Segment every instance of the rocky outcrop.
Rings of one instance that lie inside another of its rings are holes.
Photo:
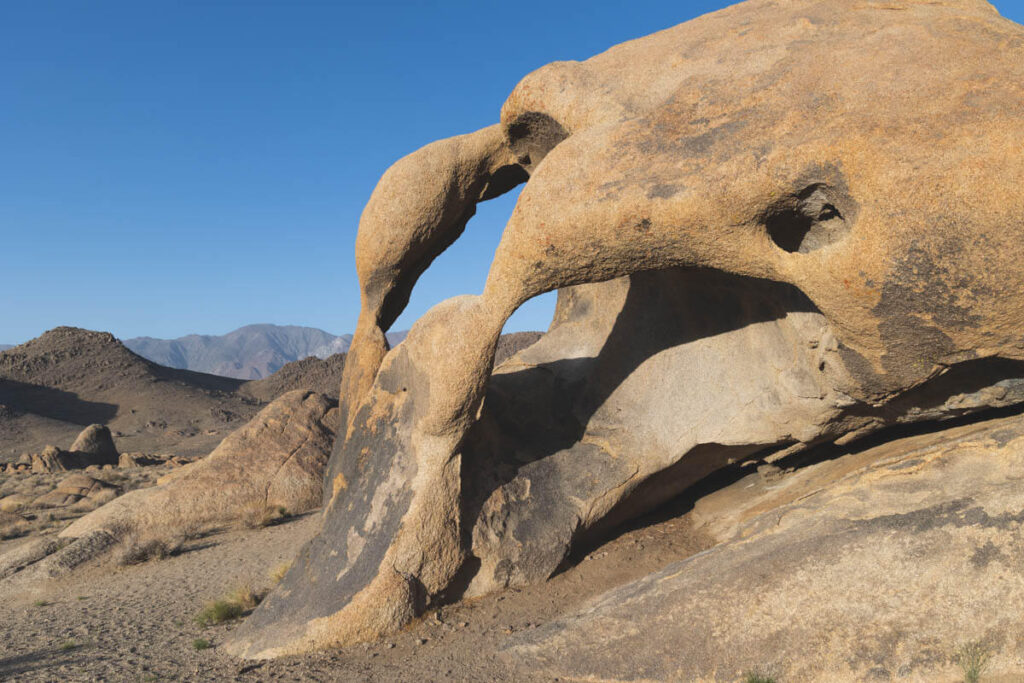
[[[264,408],[246,425],[230,435],[206,458],[172,471],[160,479],[157,486],[129,492],[73,523],[59,535],[63,538],[80,538],[100,530],[189,534],[222,525],[236,523],[250,515],[261,516],[265,511],[283,509],[290,513],[305,512],[319,505],[321,481],[336,429],[337,409],[332,401],[321,395],[305,391],[294,391],[286,394]]]
[[[51,445],[47,445],[41,453],[37,453],[29,454],[31,472],[35,474],[66,471],[75,468],[77,459],[69,453]]]
[[[117,465],[120,468],[131,468],[144,467],[162,464],[166,462],[173,464],[184,464],[180,459],[172,457],[167,458],[141,453],[120,453]]]
[[[60,482],[56,488],[34,499],[31,504],[35,507],[66,507],[77,503],[84,499],[99,500],[116,495],[119,491],[118,487],[84,474],[73,474]]]
[[[51,445],[46,446],[41,453],[24,454],[16,465],[27,465],[26,469],[34,473],[48,473],[82,469],[93,466],[117,466],[119,462],[119,455],[114,444],[110,430],[105,425],[93,424],[84,429],[75,440],[69,450],[65,451]],[[19,471],[12,468],[11,471]]]
[[[109,428],[103,425],[93,424],[82,431],[68,450],[81,462],[87,462],[82,466],[95,465],[118,465],[119,455]]]
[[[323,473],[338,424],[337,404],[322,395],[306,391],[291,391],[267,406],[248,423],[225,439],[207,458],[174,469],[159,479],[156,486],[132,490],[107,502],[117,491],[115,487],[79,473],[64,479],[56,489],[31,501],[33,507],[61,507],[82,503],[105,504],[71,523],[59,535],[59,543],[36,544],[41,550],[27,554],[16,548],[0,556],[0,579],[10,575],[0,586],[0,596],[40,589],[40,582],[64,575],[120,544],[159,543],[166,547],[215,528],[231,525],[259,526],[285,514],[303,513],[319,506]],[[26,507],[24,499],[6,496],[0,504],[7,515]]]
[[[281,584],[234,635],[230,650],[248,657],[267,657],[377,637],[466,588],[473,594],[550,577],[577,545],[673,496],[705,475],[738,460],[770,464],[825,442],[846,443],[892,424],[941,419],[1024,401],[1023,247],[1015,230],[1024,220],[1021,89],[1024,78],[1024,31],[980,0],[942,2],[750,1],[617,47],[583,62],[556,62],[527,75],[505,103],[499,124],[428,146],[397,162],[381,179],[362,216],[356,250],[363,309],[346,361],[340,395],[341,432],[326,475],[324,525]],[[419,275],[461,232],[477,204],[527,180],[480,295],[443,301],[419,320],[401,345],[389,351],[384,333],[400,314]],[[559,288],[556,316],[546,337],[493,370],[500,331],[513,311],[535,295]]]
[[[510,663],[541,675],[572,680],[632,681],[663,680],[738,680],[744,671],[771,670],[779,680],[956,680],[955,654],[962,645],[977,641],[993,655],[989,672],[1013,671],[1024,652],[1018,606],[1024,603],[1024,591],[1017,568],[1024,559],[1024,494],[1016,481],[1024,460],[1024,418],[1018,416],[900,440],[805,468],[769,482],[755,473],[697,502],[694,514],[721,544],[641,580],[614,589],[581,610],[512,640],[505,654]]]

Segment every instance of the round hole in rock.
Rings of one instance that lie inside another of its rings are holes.
[[[842,240],[849,233],[849,227],[832,197],[828,187],[821,185],[812,185],[796,195],[788,198],[769,209],[764,218],[764,224],[769,236],[775,245],[788,253],[808,253]]]

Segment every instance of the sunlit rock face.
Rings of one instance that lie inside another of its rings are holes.
[[[572,546],[644,511],[728,462],[776,459],[824,441],[848,441],[890,424],[948,417],[1024,399],[1023,246],[1024,30],[981,1],[752,0],[611,49],[584,62],[555,62],[528,75],[508,98],[494,127],[428,145],[397,162],[379,182],[363,214],[356,249],[363,308],[342,381],[341,428],[325,481],[323,526],[283,582],[233,637],[232,651],[250,657],[266,657],[370,639],[400,627],[435,602],[545,579],[561,565]],[[383,335],[404,307],[419,275],[462,232],[477,204],[526,181],[481,294],[444,301],[422,317],[401,345],[390,351]],[[560,291],[555,320],[542,341],[493,369],[494,349],[505,321],[524,301],[554,288]]]

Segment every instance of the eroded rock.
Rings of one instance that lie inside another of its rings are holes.
[[[55,489],[34,499],[31,504],[35,507],[66,507],[77,503],[84,499],[99,500],[108,496],[115,495],[119,491],[119,487],[83,474],[72,474],[61,481]]]
[[[69,450],[80,462],[84,462],[88,465],[117,465],[119,456],[109,428],[103,425],[94,424],[87,427],[76,439]]]
[[[399,161],[382,177],[362,217],[356,250],[363,309],[341,381],[342,429],[326,475],[324,525],[277,589],[233,636],[230,650],[251,657],[268,657],[368,639],[400,627],[431,604],[458,594],[467,580],[471,594],[543,579],[555,571],[574,545],[663,501],[713,470],[738,459],[771,462],[826,441],[846,442],[895,423],[940,419],[1024,401],[1024,315],[1021,226],[1024,221],[1021,90],[1024,79],[1024,30],[981,1],[852,3],[845,0],[749,1],[579,61],[553,63],[526,76],[505,103],[499,125],[428,146]],[[425,315],[391,353],[384,336],[425,267],[462,231],[476,204],[527,179],[481,294],[444,301]],[[499,331],[523,301],[560,288],[558,309],[548,335],[492,373]]]
[[[1017,605],[1024,604],[1024,587],[1015,568],[1024,560],[1024,495],[1015,479],[1024,462],[1024,418],[1018,416],[888,443],[857,454],[807,467],[766,486],[754,474],[698,502],[695,512],[720,545],[647,577],[613,590],[578,611],[530,633],[512,638],[505,654],[509,663],[548,677],[607,681],[739,679],[745,670],[770,669],[781,680],[862,681],[906,677],[923,680],[954,680],[958,671],[951,660],[959,647],[968,642],[983,641],[993,656],[988,672],[1013,671],[1023,652]]]
[[[62,538],[78,538],[98,530],[130,530],[137,533],[152,531],[190,535],[215,526],[240,522],[246,515],[260,516],[267,509],[283,509],[290,513],[305,512],[319,505],[321,480],[337,422],[337,409],[334,402],[319,394],[301,390],[287,393],[264,408],[249,423],[230,435],[206,458],[171,471],[159,479],[157,486],[131,491],[76,521],[60,534]]]

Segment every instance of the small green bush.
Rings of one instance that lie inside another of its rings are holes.
[[[192,643],[194,649],[198,651],[209,649],[212,645],[210,641],[206,639],[202,638],[196,638]]]
[[[205,606],[195,618],[196,622],[201,626],[207,626],[214,625],[242,617],[244,610],[240,604],[224,600],[217,600],[209,603]]]
[[[756,671],[749,671],[744,674],[744,683],[777,683],[777,679],[772,676],[762,672]]]
[[[992,655],[991,649],[980,640],[963,644],[957,651],[956,660],[963,672],[965,683],[978,683],[982,674],[987,667]]]

